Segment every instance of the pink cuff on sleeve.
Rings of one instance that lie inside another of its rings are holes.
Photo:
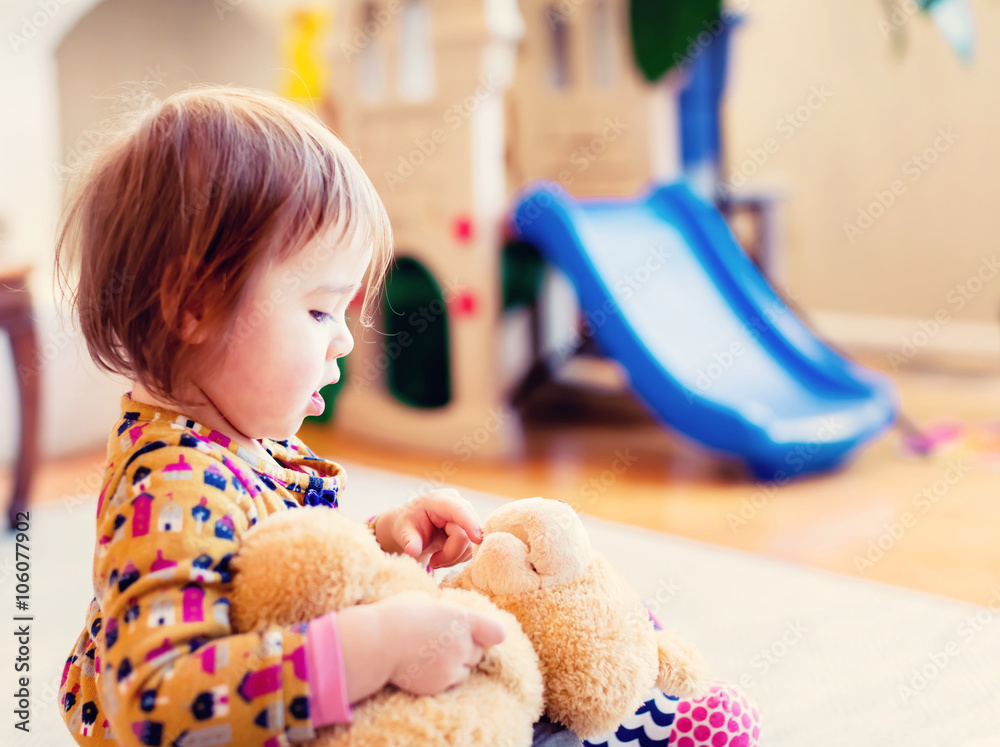
[[[348,701],[344,661],[338,626],[335,613],[331,612],[309,622],[307,629],[308,682],[310,689],[310,715],[314,727],[340,723],[349,723],[352,719],[352,712]]]

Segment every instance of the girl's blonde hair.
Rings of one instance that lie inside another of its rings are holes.
[[[70,184],[56,249],[57,278],[70,297],[92,358],[103,369],[137,380],[159,397],[176,404],[178,387],[223,346],[192,344],[181,330],[192,316],[214,341],[228,340],[254,279],[273,262],[291,257],[322,231],[343,246],[371,247],[373,257],[365,289],[362,322],[369,327],[391,256],[392,234],[386,210],[367,175],[342,141],[308,111],[267,92],[225,87],[189,89],[149,105],[120,124],[119,131],[82,163]],[[79,277],[73,289],[70,267],[78,262]]]

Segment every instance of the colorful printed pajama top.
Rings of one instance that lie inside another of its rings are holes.
[[[93,569],[94,597],[83,629],[64,667],[59,700],[67,727],[80,745],[169,745],[180,747],[283,745],[313,737],[306,666],[306,626],[274,627],[261,633],[234,634],[229,622],[230,564],[243,532],[270,514],[306,505],[335,506],[345,478],[338,464],[318,458],[297,439],[280,442],[263,439],[262,444],[282,467],[266,463],[222,435],[174,412],[135,402],[127,395],[122,398],[122,416],[112,431],[97,512],[97,540]]]

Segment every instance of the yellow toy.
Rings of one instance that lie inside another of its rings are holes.
[[[441,587],[410,557],[386,555],[365,528],[326,508],[306,508],[271,517],[248,531],[237,557],[231,621],[238,631],[262,629],[272,624],[289,625],[356,604],[372,602],[406,590],[422,590],[496,616],[508,633],[504,643],[490,648],[467,682],[436,696],[414,696],[390,686],[355,706],[353,725],[320,728],[314,746],[467,745],[529,747],[533,724],[544,711],[585,738],[607,732],[636,711],[654,685],[675,696],[693,694],[705,686],[704,666],[693,648],[664,632],[656,633],[638,597],[599,554],[592,551],[582,523],[568,504],[536,498],[511,503],[494,512],[483,525],[485,538],[468,567],[449,576]]]

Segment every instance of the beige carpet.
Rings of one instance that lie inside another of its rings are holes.
[[[717,675],[740,683],[762,709],[766,747],[917,747],[1000,747],[1000,588],[996,597],[996,610],[798,567],[641,529],[585,518],[593,543],[624,573],[665,624],[699,645]],[[2,745],[73,745],[57,712],[56,694],[65,656],[82,625],[89,597],[96,500],[87,498],[74,504],[48,504],[31,512],[32,600],[32,732],[29,738],[12,729],[14,680],[14,540],[9,534],[0,541],[0,601],[8,622],[0,633],[0,692],[4,693]],[[429,486],[427,480],[347,465],[349,477],[343,508],[345,514],[362,519]],[[499,502],[498,498],[466,492],[484,518]]]

